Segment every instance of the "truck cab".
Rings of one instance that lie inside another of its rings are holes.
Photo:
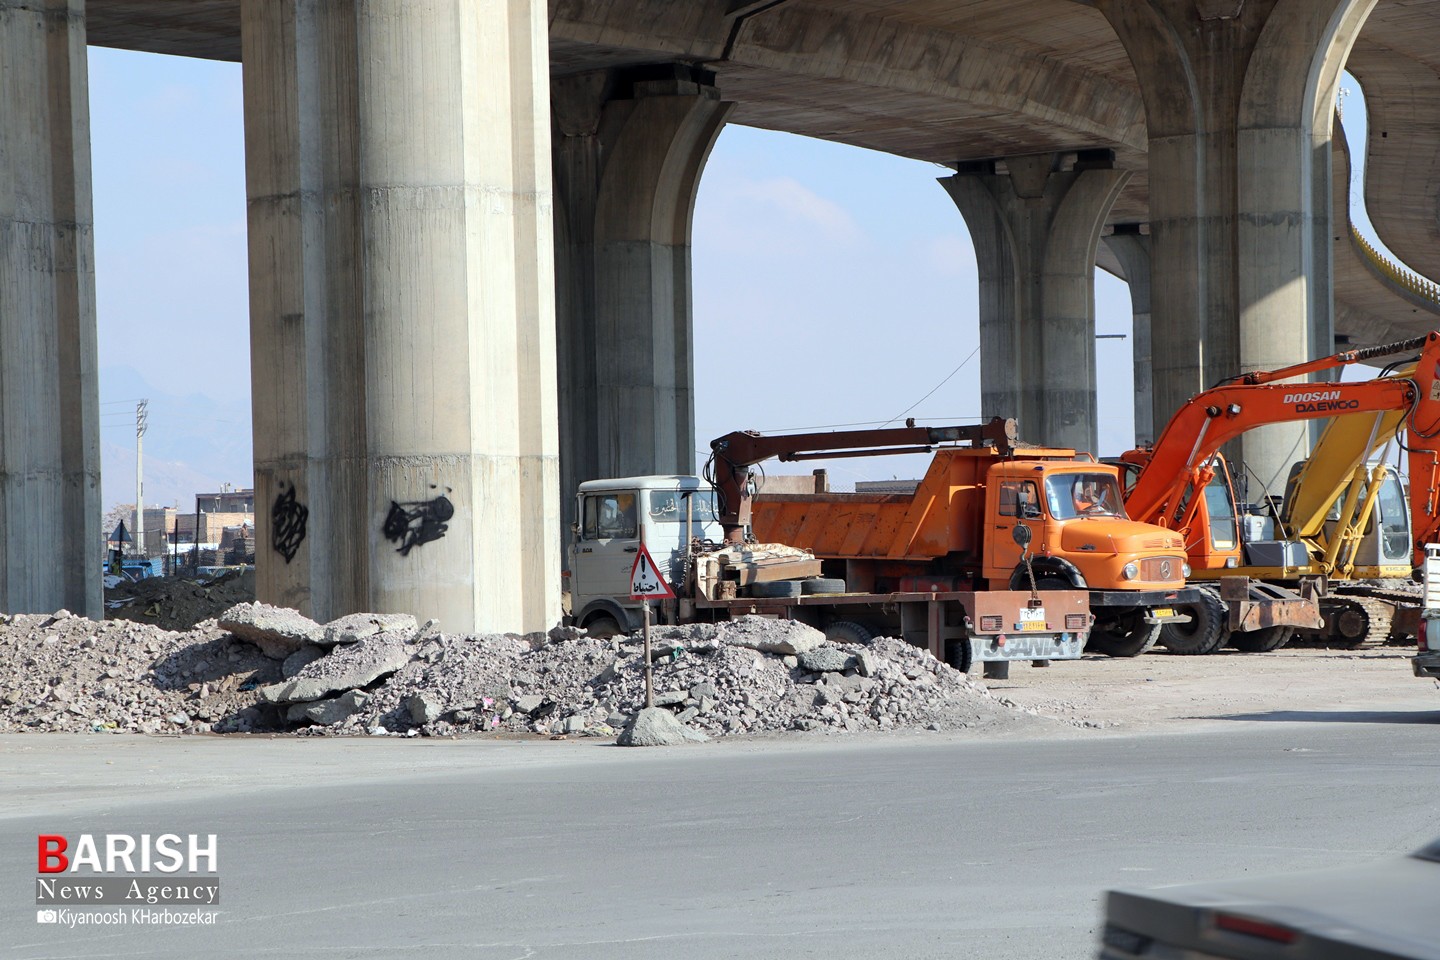
[[[1014,578],[1022,563],[1022,549],[1013,536],[1013,527],[1022,524],[1031,528],[1030,552],[1038,581],[1058,579],[1106,590],[1175,590],[1183,587],[1188,571],[1182,539],[1174,532],[1128,519],[1115,466],[1083,461],[1037,461],[1017,459],[995,463],[989,470],[986,514],[997,534],[987,538],[984,574],[994,588],[1015,588]]]
[[[580,485],[577,495],[577,517],[566,556],[572,622],[597,634],[632,631],[640,625],[641,601],[629,599],[631,570],[642,540],[654,561],[672,585],[683,582],[686,551],[691,541],[720,539],[713,489],[696,476],[658,475],[588,481]]]

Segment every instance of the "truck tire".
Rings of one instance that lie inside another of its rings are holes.
[[[788,580],[784,581],[765,582],[751,584],[748,589],[750,597],[759,599],[782,598],[792,598],[801,596],[801,581]]]
[[[588,636],[597,639],[610,639],[622,633],[620,626],[614,618],[602,615],[594,617],[587,622],[584,628]]]
[[[1085,648],[1095,650],[1108,656],[1119,658],[1128,658],[1138,656],[1152,649],[1159,640],[1161,624],[1146,623],[1144,610],[1137,610],[1096,622]]]
[[[833,643],[858,644],[862,645],[870,643],[874,637],[872,632],[861,624],[851,621],[836,621],[827,625],[824,630],[826,640]]]
[[[1159,644],[1173,653],[1183,655],[1201,655],[1214,653],[1224,646],[1228,638],[1228,609],[1217,593],[1208,589],[1200,588],[1201,600],[1193,604],[1176,605],[1175,609],[1190,616],[1190,621],[1185,623],[1165,623],[1161,625]]]
[[[945,662],[950,666],[964,674],[970,674],[975,664],[972,658],[972,648],[969,640],[961,638],[946,639],[944,646]]]
[[[815,595],[842,594],[846,592],[846,584],[843,579],[833,578],[815,578],[800,581],[802,595]]]
[[[1230,646],[1243,652],[1256,653],[1270,652],[1285,646],[1295,635],[1295,628],[1290,626],[1274,626],[1253,631],[1237,631],[1230,635]]]

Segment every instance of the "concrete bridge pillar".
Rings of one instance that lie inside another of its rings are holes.
[[[1330,143],[1335,91],[1351,44],[1376,0],[1154,0],[1148,3],[1096,0],[1130,54],[1145,102],[1149,149],[1154,328],[1155,422],[1161,424],[1192,395],[1226,377],[1257,369],[1270,369],[1333,351],[1333,303],[1330,282]],[[1240,443],[1238,453],[1270,493],[1282,493],[1290,461],[1306,454],[1306,428],[1289,424],[1250,432]],[[1258,499],[1263,493],[1253,482],[1248,497]]]
[[[0,613],[42,613],[63,608],[98,620],[103,615],[97,350],[85,23],[83,0],[0,0]]]
[[[1121,264],[1129,290],[1132,308],[1133,385],[1134,391],[1134,436],[1137,445],[1154,442],[1155,434],[1151,347],[1151,269],[1148,236],[1141,234],[1138,224],[1117,224],[1112,234],[1102,241]]]
[[[572,521],[574,485],[595,478],[695,470],[691,277],[691,220],[704,163],[734,105],[721,100],[710,73],[687,64],[666,64],[558,78],[552,88],[556,206],[557,320],[560,384],[561,486],[564,516]]]
[[[478,3],[466,0],[249,0],[242,9],[250,267],[259,600],[296,607],[321,620],[356,611],[402,611],[438,619],[448,631],[543,630],[559,619],[559,537],[546,7],[542,0]]]
[[[998,173],[995,162],[962,165],[956,175],[939,180],[961,211],[973,238],[979,268],[982,416],[1018,417],[1023,440],[1093,452],[1097,443],[1094,334],[1094,264],[1097,245],[1107,214],[1131,173],[1114,168],[1109,153],[1081,154],[1071,169],[1062,169],[1063,155],[1046,154],[1005,159],[1006,173]]]

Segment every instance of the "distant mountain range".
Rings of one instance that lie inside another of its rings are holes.
[[[102,507],[107,510],[117,504],[135,503],[135,409],[138,399],[148,399],[148,428],[144,438],[144,502],[150,506],[174,505],[193,509],[196,493],[219,491],[223,482],[238,488],[253,486],[252,439],[248,371],[242,370],[229,377],[216,377],[216,396],[194,393],[183,396],[166,392],[130,367],[101,368]]]

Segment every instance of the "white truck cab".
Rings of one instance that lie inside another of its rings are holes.
[[[567,556],[571,622],[598,635],[632,631],[640,626],[641,602],[629,599],[630,575],[642,538],[649,553],[674,588],[683,583],[686,548],[693,539],[720,541],[722,534],[716,513],[713,488],[698,477],[681,475],[658,475],[588,481],[578,486],[578,514]]]

